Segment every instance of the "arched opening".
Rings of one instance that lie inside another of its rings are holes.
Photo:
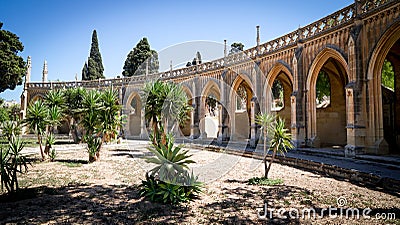
[[[268,107],[270,107],[270,111],[275,114],[281,118],[285,120],[286,128],[290,130],[291,122],[291,96],[293,88],[291,80],[288,75],[284,71],[280,71],[274,80],[271,87],[271,95],[272,99]]]
[[[340,53],[330,48],[326,48],[319,53],[311,66],[306,85],[308,91],[307,104],[307,145],[314,147],[344,148],[347,143],[347,116],[345,88],[349,81],[347,62]]]
[[[202,109],[200,125],[202,136],[208,138],[212,138],[214,139],[218,137],[219,115],[218,105],[220,104],[220,91],[219,87],[215,81],[209,81],[205,86],[201,95],[201,105]]]
[[[271,70],[268,74],[266,84],[265,90],[266,108],[265,112],[274,114],[285,120],[286,129],[291,130],[292,118],[292,107],[291,96],[293,92],[293,77],[291,71],[285,65],[281,63],[277,63]]]
[[[42,100],[43,102],[44,97],[43,96],[39,94],[40,95],[35,95],[31,100],[28,105],[29,107],[29,104],[32,104],[39,100]]]
[[[127,105],[128,123],[128,127],[130,136],[139,136],[141,132],[141,108],[142,106],[140,97],[137,93],[133,93],[129,99],[128,98]]]
[[[394,24],[384,33],[373,51],[369,62],[367,75],[370,82],[368,97],[369,102],[367,110],[368,122],[367,136],[369,137],[366,141],[366,145],[373,147],[373,153],[380,154],[393,153],[400,154],[400,106],[399,102],[400,96],[400,21]]]
[[[346,119],[346,108],[345,87],[348,82],[344,71],[339,63],[330,57],[324,64],[318,74],[314,89],[316,94],[315,100],[316,116],[316,129],[320,147],[344,148],[347,142]]]
[[[234,117],[232,120],[232,130],[231,137],[233,137],[233,140],[246,141],[250,139],[251,131],[251,99],[254,97],[252,89],[249,79],[246,80],[244,76],[239,75],[236,79],[234,83],[232,92],[231,97],[232,108],[233,112],[230,114]]]
[[[179,125],[180,131],[183,136],[189,137],[191,134],[191,111],[188,111],[187,113],[187,117],[185,121]],[[192,95],[189,89],[184,86],[183,87],[183,88],[187,96],[188,100],[188,105],[191,106],[193,102]]]
[[[389,146],[390,153],[400,153],[400,105],[399,101],[400,97],[400,89],[399,85],[400,79],[399,71],[400,63],[400,40],[397,40],[395,44],[390,48],[389,52],[386,56],[382,66],[381,77],[382,114],[383,120],[383,130],[384,138],[387,142]]]

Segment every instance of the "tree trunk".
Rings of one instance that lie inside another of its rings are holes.
[[[40,153],[41,153],[42,160],[45,160],[45,157],[42,145],[42,143],[40,135],[37,136],[40,149]]]
[[[264,176],[266,179],[268,175],[267,170],[267,159],[266,161],[267,154],[266,149],[267,145],[266,147],[267,143],[266,144],[267,140],[267,133],[265,128],[263,128],[264,132],[263,131],[264,137],[264,144],[263,148],[264,152],[263,158],[264,168],[264,172],[265,172]]]
[[[266,176],[264,177],[268,178],[268,174],[270,170],[272,164],[275,158],[277,150],[278,149],[274,148],[272,156],[270,162],[266,171]]]

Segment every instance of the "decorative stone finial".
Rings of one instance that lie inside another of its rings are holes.
[[[43,67],[42,82],[47,82],[48,73],[47,62],[45,59]]]
[[[27,66],[26,70],[25,83],[29,83],[30,82],[31,70],[31,56],[28,56],[27,61]]]
[[[227,55],[227,41],[225,38],[224,43],[224,57],[228,56]]]
[[[256,26],[257,32],[257,36],[256,41],[258,47],[260,44],[260,35],[259,30],[260,26],[258,25]]]

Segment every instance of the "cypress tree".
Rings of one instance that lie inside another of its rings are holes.
[[[158,72],[159,66],[158,55],[156,51],[151,49],[149,44],[147,38],[142,38],[138,43],[128,55],[123,68],[123,76],[127,76],[129,77],[135,75],[141,75],[145,74],[146,68],[146,64],[148,64],[148,73],[150,74]]]
[[[99,49],[97,34],[96,30],[94,30],[92,34],[92,41],[91,45],[90,54],[87,62],[84,66],[82,70],[82,80],[92,80],[100,78],[106,78],[103,74],[104,68],[102,62],[102,58]]]
[[[86,61],[82,70],[82,80],[88,80],[88,68],[87,63]]]

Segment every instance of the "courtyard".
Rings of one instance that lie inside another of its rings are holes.
[[[101,154],[101,160],[93,163],[88,163],[86,150],[83,145],[71,144],[55,146],[59,153],[54,162],[40,162],[38,148],[28,148],[24,150],[33,165],[27,173],[20,176],[20,194],[13,200],[3,194],[0,199],[0,217],[3,224],[150,224],[257,224],[261,223],[276,224],[325,224],[329,223],[346,224],[398,224],[400,201],[399,195],[363,185],[358,185],[347,180],[340,179],[275,163],[271,168],[270,179],[283,179],[283,184],[268,186],[248,185],[248,179],[263,174],[263,166],[260,160],[225,153],[208,151],[197,148],[191,148],[190,153],[196,164],[191,168],[204,184],[203,191],[195,201],[174,206],[150,202],[139,196],[139,187],[146,171],[152,166],[143,159],[151,155],[146,148],[148,144],[146,141],[124,141],[123,143],[104,145]],[[345,211],[360,209],[360,218],[355,214],[346,216]],[[315,210],[315,214],[301,214],[303,209]],[[367,213],[368,218],[361,215],[364,209],[371,209]],[[337,208],[337,211],[327,212],[322,209]],[[264,217],[265,208],[269,213]],[[342,216],[339,210],[343,210]],[[276,213],[280,210],[281,214]]]

